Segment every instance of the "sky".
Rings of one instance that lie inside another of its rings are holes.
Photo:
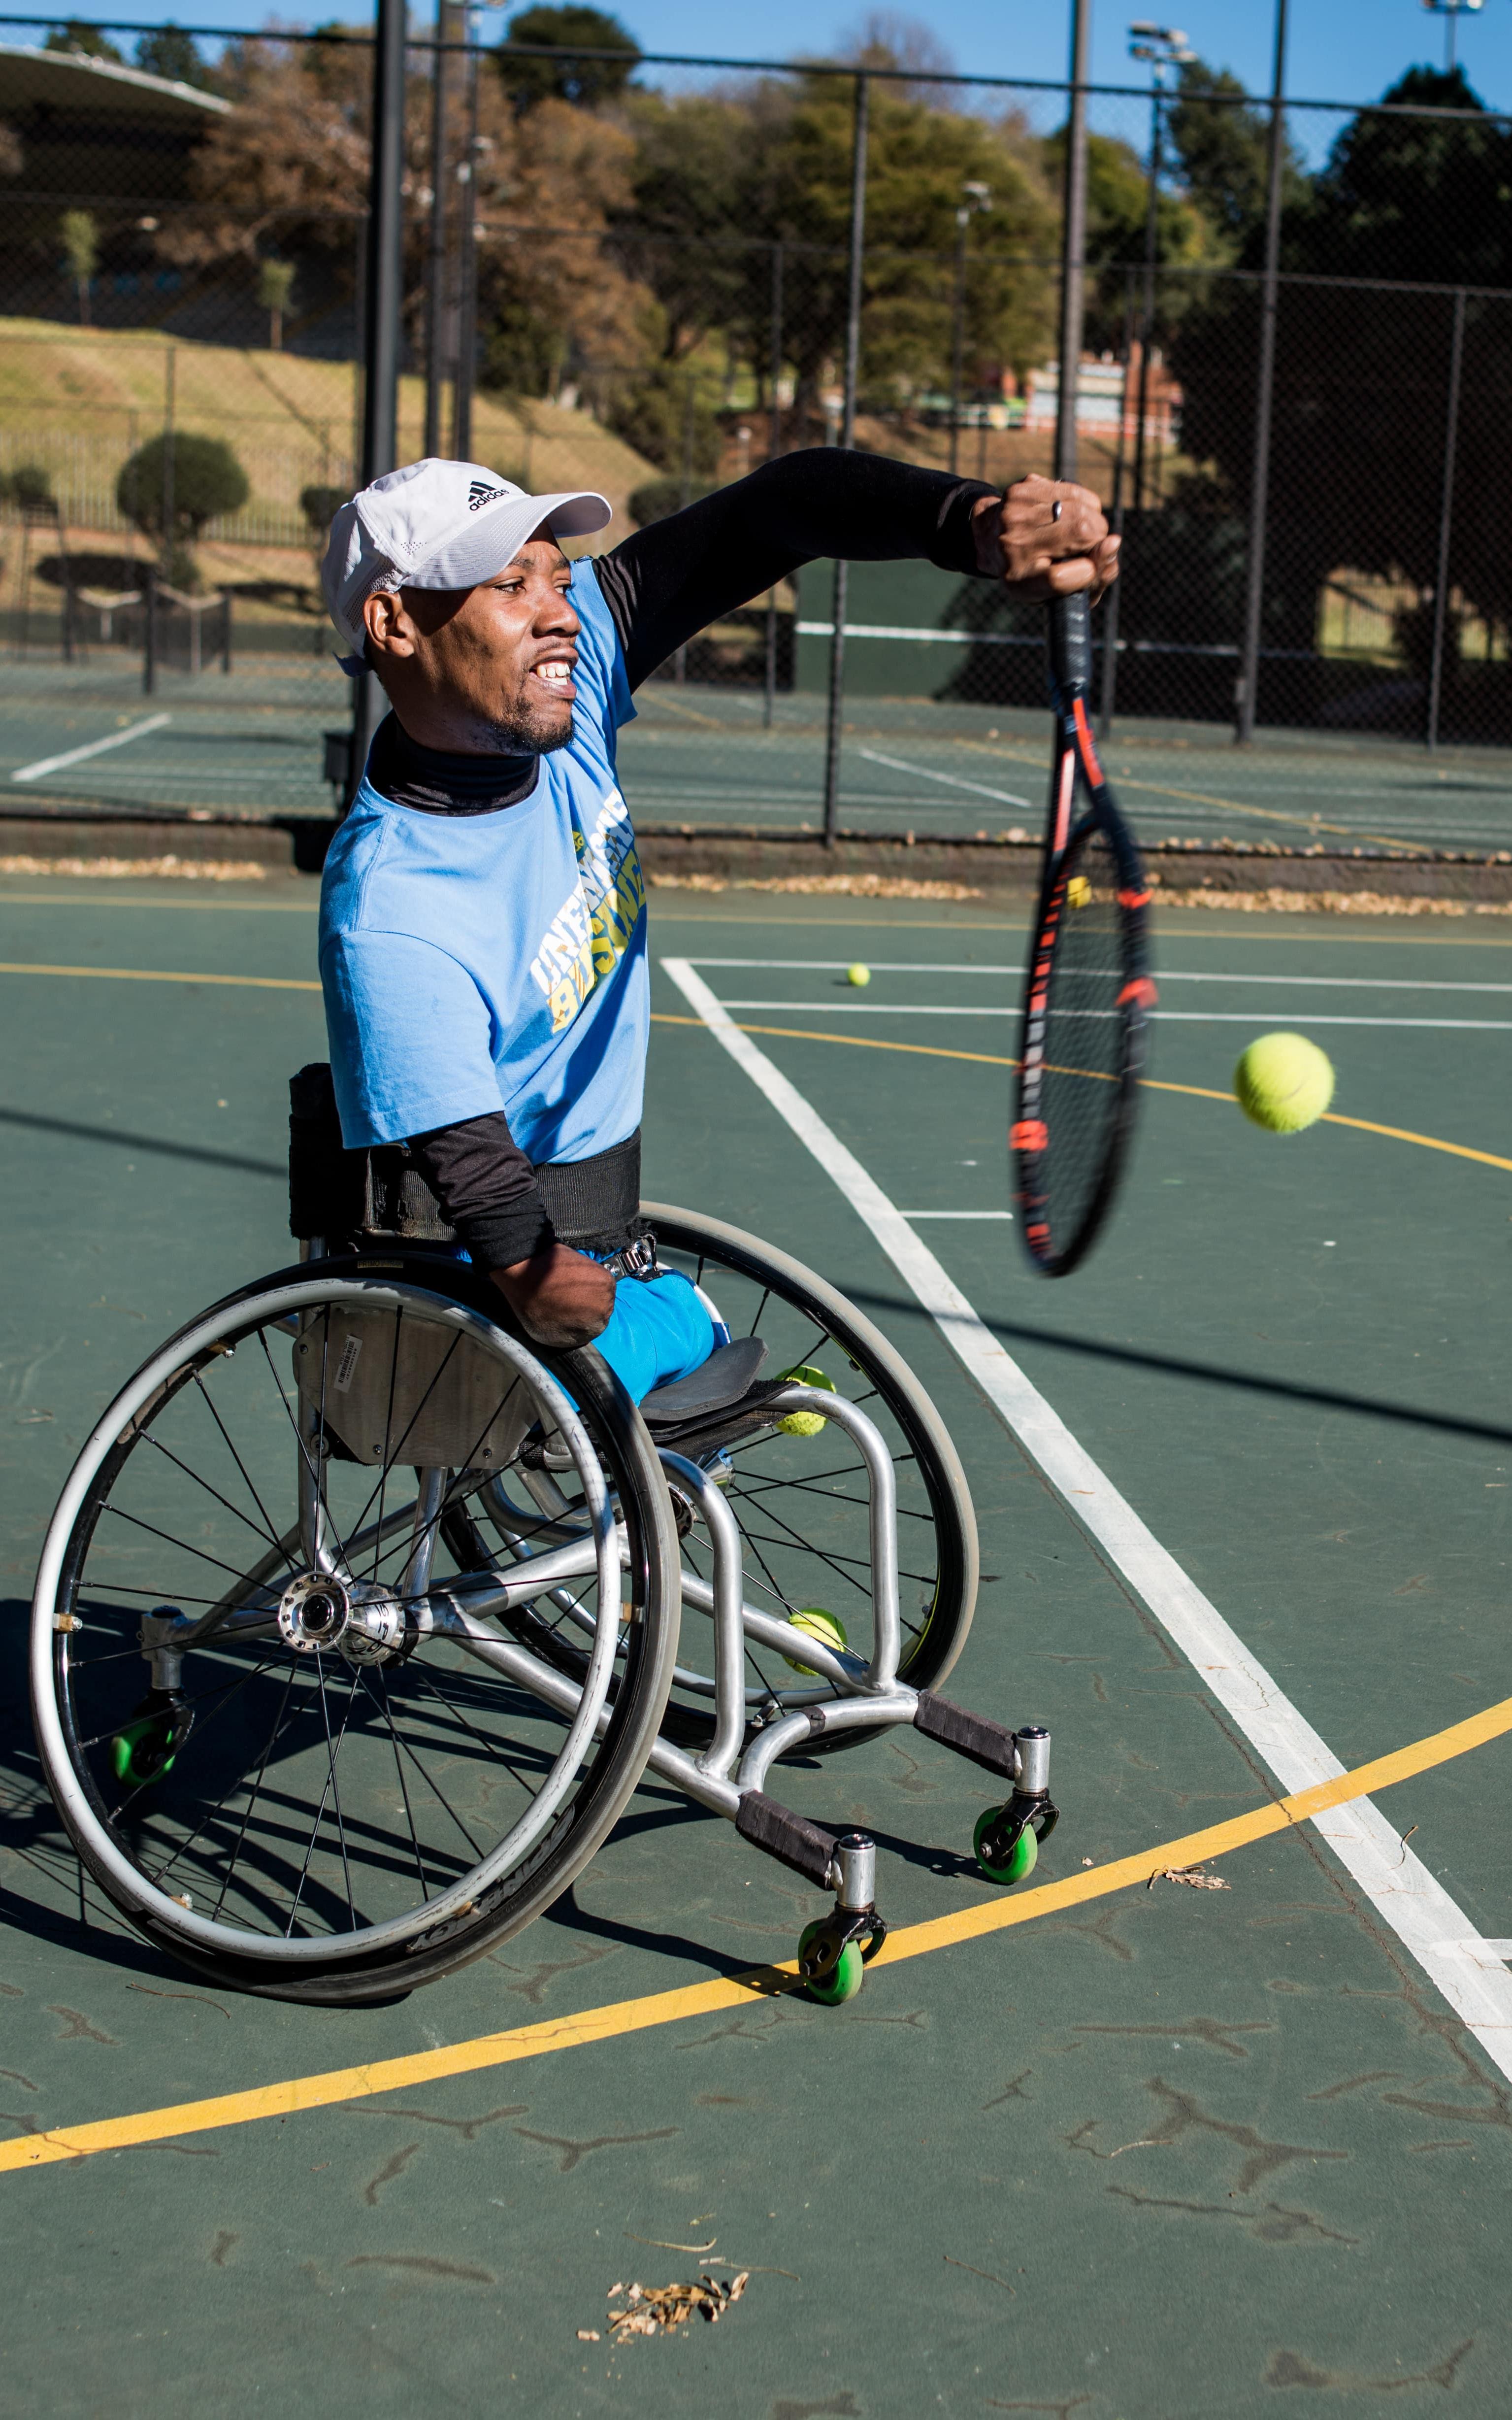
[[[1445,20],[1414,0],[1291,0],[1287,87],[1292,96],[1358,101],[1377,98],[1409,65],[1444,61]],[[622,0],[618,12],[645,50],[782,58],[838,47],[867,13],[866,0],[816,9],[812,0],[766,0],[761,11],[710,10],[705,0]],[[926,5],[898,10],[927,25],[961,71],[1052,80],[1065,76],[1069,46],[1069,0],[926,0]],[[1181,0],[1180,26],[1208,63],[1233,70],[1253,91],[1269,89],[1273,35],[1273,1],[1241,7],[1233,0]],[[1479,13],[1460,15],[1456,28],[1460,59],[1476,89],[1491,106],[1512,107],[1512,0],[1486,0]],[[1094,81],[1144,85],[1147,72],[1126,57],[1128,9],[1093,0]],[[142,22],[177,21],[231,27],[264,23],[271,12],[242,0],[180,0],[173,9],[116,0]],[[337,16],[355,22],[366,11],[333,0],[303,12],[285,2],[281,21],[292,24]],[[474,18],[485,39],[494,39],[508,11],[481,8]],[[1322,121],[1310,143],[1301,123],[1294,132],[1313,157],[1334,130]],[[4,25],[0,38],[23,41],[35,37]],[[429,17],[431,0],[415,0],[415,18]],[[78,0],[80,14],[94,14],[86,0]]]

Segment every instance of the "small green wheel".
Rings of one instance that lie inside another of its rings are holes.
[[[979,1867],[990,1881],[1005,1885],[1013,1885],[1026,1878],[1034,1869],[1038,1853],[1038,1838],[1031,1825],[1027,1823],[1004,1862],[992,1862],[983,1848],[984,1836],[996,1824],[1005,1812],[1004,1807],[993,1807],[984,1810],[974,1827],[973,1849]]]
[[[171,1704],[153,1706],[113,1735],[110,1744],[111,1765],[117,1782],[135,1790],[162,1778],[172,1770],[177,1750],[189,1728],[188,1719]]]
[[[854,1941],[844,1944],[836,1966],[826,1978],[806,1982],[804,1988],[810,1998],[824,2006],[839,2006],[854,1998],[862,1988],[865,1971],[860,1945]],[[806,1927],[800,1937],[799,1955],[801,1960],[813,1938],[822,1929],[820,1921]]]

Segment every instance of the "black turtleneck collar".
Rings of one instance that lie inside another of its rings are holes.
[[[383,797],[403,806],[436,814],[469,815],[486,814],[515,806],[530,796],[538,778],[539,757],[534,754],[479,755],[436,751],[412,739],[391,710],[380,724],[373,741],[368,768],[369,780]]]

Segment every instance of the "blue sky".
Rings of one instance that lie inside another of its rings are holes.
[[[1292,0],[1288,87],[1293,95],[1357,101],[1376,97],[1411,64],[1443,58],[1444,21],[1414,0]],[[810,0],[768,0],[761,11],[710,10],[705,0],[625,0],[619,12],[647,50],[785,57],[834,44],[866,14],[865,4],[817,10]],[[1031,0],[933,0],[933,5],[901,11],[927,24],[961,70],[1046,79],[1064,75],[1069,38],[1068,0],[1031,6]],[[1205,59],[1238,73],[1254,90],[1268,85],[1273,26],[1270,1],[1240,7],[1232,0],[1180,0],[1180,21]],[[1476,88],[1492,105],[1512,106],[1512,0],[1486,0],[1481,13],[1461,15],[1458,29],[1460,55]],[[1126,59],[1126,23],[1134,8],[1094,0],[1094,74],[1099,81],[1140,83],[1144,76]],[[232,0],[181,0],[174,10],[139,6],[131,12],[144,21],[166,18],[226,26],[260,22],[265,10]],[[359,18],[362,9],[332,0],[305,13],[290,7],[279,12],[285,23],[315,22],[327,15]],[[503,10],[482,9],[476,22],[488,33],[502,23]],[[419,0],[416,16],[429,16],[429,0]],[[6,27],[11,39],[29,37]]]

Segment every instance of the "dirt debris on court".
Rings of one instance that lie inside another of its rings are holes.
[[[71,856],[47,859],[34,855],[0,856],[0,876],[34,876],[135,879],[159,878],[223,882],[266,880],[268,866],[255,861],[182,859],[173,853],[141,858]]]
[[[657,890],[682,890],[717,894],[730,890],[803,895],[842,895],[860,898],[930,902],[960,902],[980,900],[987,895],[980,888],[944,880],[918,880],[869,874],[845,874],[758,878],[707,874],[673,875],[653,873],[648,878],[649,887]]]

